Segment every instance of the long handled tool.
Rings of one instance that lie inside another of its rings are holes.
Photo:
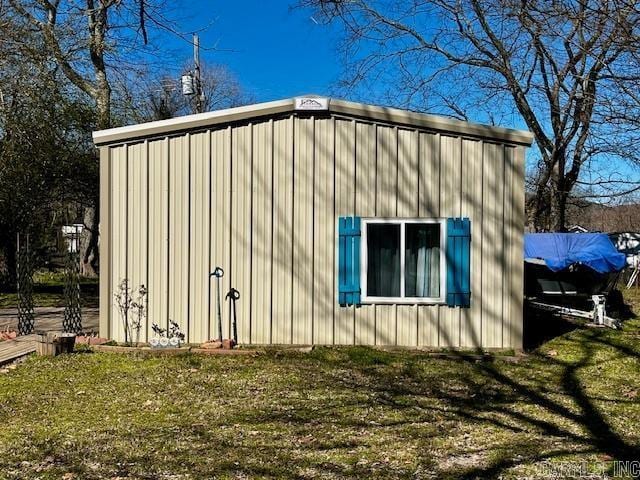
[[[231,303],[229,311],[229,321],[232,322],[233,328],[233,336],[234,344],[237,344],[237,327],[236,306],[236,302],[240,297],[239,291],[232,287],[225,297],[226,298],[230,299],[230,303]],[[232,313],[233,315],[233,322],[232,319]]]
[[[220,267],[216,267],[210,275],[216,278],[217,282],[217,307],[218,329],[218,336],[221,343],[223,339],[222,329],[221,310],[221,298],[220,285],[221,279],[224,275],[224,270]]]

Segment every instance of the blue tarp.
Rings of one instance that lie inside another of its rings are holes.
[[[616,272],[625,267],[625,255],[616,250],[608,235],[599,233],[534,233],[525,235],[524,248],[524,259],[542,259],[552,271],[558,271],[566,268],[572,264],[579,263],[587,266],[600,273]]]

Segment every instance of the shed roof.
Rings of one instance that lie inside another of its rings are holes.
[[[445,117],[425,114],[399,109],[371,105],[324,97],[307,96],[286,99],[190,115],[169,119],[97,131],[92,134],[96,145],[121,143],[133,140],[210,127],[222,124],[291,113],[334,114],[419,128],[460,135],[483,138],[508,143],[531,145],[533,137],[530,132],[461,121]],[[310,100],[318,100],[310,107],[304,103]]]

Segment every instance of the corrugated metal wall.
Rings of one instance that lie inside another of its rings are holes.
[[[221,283],[223,296],[232,285],[242,293],[237,305],[239,341],[248,344],[351,344],[456,347],[522,347],[522,237],[524,209],[524,147],[491,143],[469,138],[338,117],[291,116],[115,146],[102,146],[103,210],[107,208],[108,289],[102,289],[104,314],[100,334],[123,341],[123,325],[112,298],[122,278],[128,278],[133,286],[148,285],[149,318],[140,338],[144,342],[151,333],[151,321],[166,327],[169,319],[176,320],[192,343],[216,337],[216,283],[208,274],[218,265],[226,271]],[[472,297],[470,309],[433,305],[386,305],[340,308],[336,301],[336,217],[355,214],[365,217],[470,217],[472,228]],[[228,302],[223,303],[224,334],[229,337]]]

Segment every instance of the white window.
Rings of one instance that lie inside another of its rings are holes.
[[[361,271],[362,303],[444,303],[445,295],[445,280],[446,270],[445,263],[446,219],[436,219],[362,218]]]

